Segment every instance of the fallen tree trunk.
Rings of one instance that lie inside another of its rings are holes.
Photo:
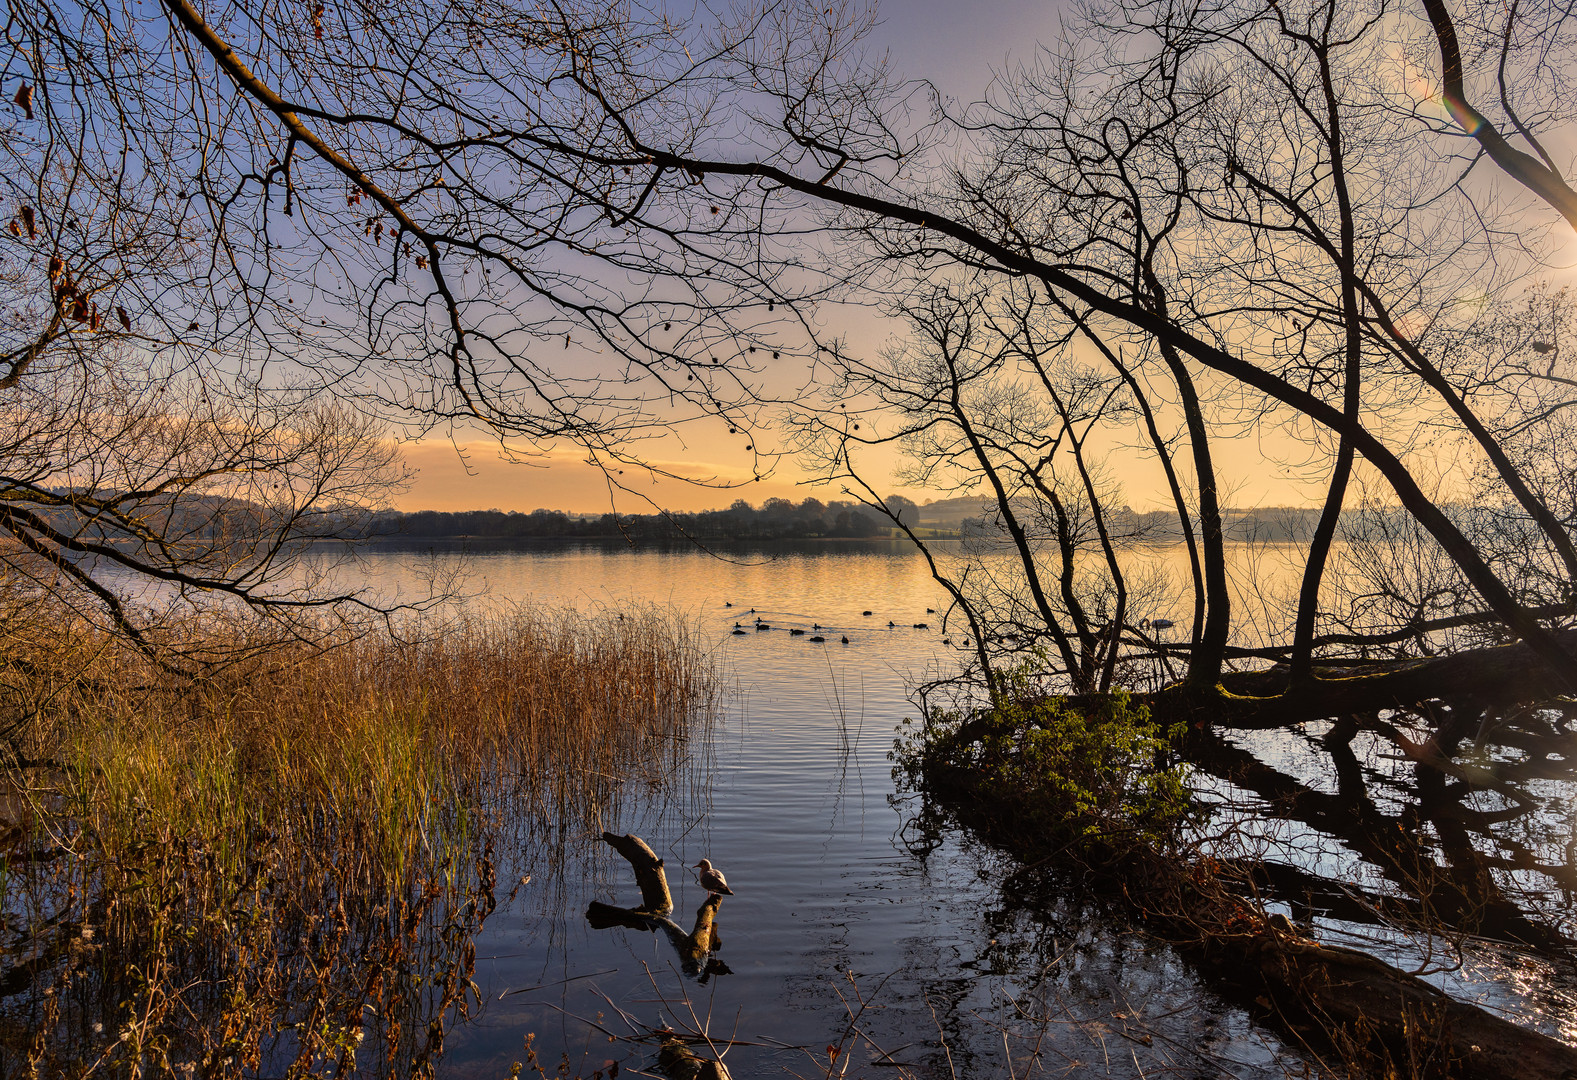
[[[1493,1080],[1565,1080],[1577,1074],[1577,1049],[1510,1022],[1482,1008],[1456,1000],[1422,980],[1358,950],[1323,945],[1269,919],[1246,942],[1226,944],[1205,937],[1199,944],[1218,975],[1247,983],[1245,990],[1259,990],[1256,1001],[1306,1038],[1351,1042],[1339,1050],[1363,1053],[1370,1042],[1378,1040],[1393,1063],[1432,1061],[1425,1074]]]
[[[1267,802],[1282,820],[1299,821],[1336,840],[1401,887],[1426,898],[1431,916],[1446,926],[1474,935],[1487,935],[1565,957],[1573,954],[1573,942],[1551,927],[1531,920],[1485,875],[1464,875],[1438,865],[1420,849],[1416,828],[1394,815],[1383,814],[1361,791],[1338,790],[1336,794],[1314,790],[1212,732],[1200,732],[1185,740],[1181,751],[1193,766]]]
[[[1215,687],[1196,687],[1179,682],[1132,698],[1165,728],[1180,723],[1197,728],[1217,727],[1244,730],[1284,728],[1307,722],[1357,714],[1369,714],[1436,701],[1472,702],[1500,707],[1561,699],[1568,681],[1577,679],[1577,672],[1553,673],[1544,658],[1520,642],[1413,660],[1326,661],[1315,666],[1311,683],[1289,691],[1289,666],[1282,664],[1251,671],[1225,672]],[[1110,696],[1105,694],[1071,694],[1062,697],[1067,704],[1081,711],[1097,710]],[[987,731],[988,717],[983,714],[960,731],[960,739],[980,739]],[[1576,628],[1553,636],[1566,647],[1577,649]],[[1560,746],[1549,738],[1541,748],[1547,753]]]
[[[1289,692],[1289,667],[1284,663],[1256,670],[1224,673],[1216,687],[1199,688],[1179,683],[1134,698],[1165,726],[1180,722],[1249,730],[1276,728],[1353,713],[1368,713],[1435,700],[1473,701],[1502,704],[1547,701],[1562,697],[1577,678],[1577,671],[1552,671],[1548,660],[1525,643],[1469,649],[1443,656],[1404,660],[1328,660],[1315,664],[1312,682]],[[1551,637],[1568,651],[1577,650],[1576,629],[1556,633]],[[1077,707],[1097,703],[1100,695],[1071,695],[1066,700]]]
[[[1316,665],[1313,682],[1289,694],[1287,664],[1254,671],[1223,674],[1220,699],[1210,706],[1211,721],[1220,726],[1250,729],[1285,726],[1294,723],[1439,699],[1513,703],[1550,700],[1566,693],[1577,672],[1553,672],[1545,659],[1524,642],[1407,661],[1327,663]],[[1169,688],[1154,696],[1152,712],[1163,720],[1173,697],[1184,697]],[[1554,639],[1567,651],[1577,646],[1577,629],[1554,634]]]

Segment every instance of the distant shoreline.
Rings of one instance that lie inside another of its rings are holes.
[[[907,539],[894,517],[923,541],[991,540],[1000,535],[994,506],[977,498],[957,498],[920,505],[896,496],[889,499],[885,510],[851,501],[822,502],[810,497],[797,505],[785,499],[769,499],[758,508],[741,499],[726,509],[658,514],[573,515],[563,511],[540,509],[527,513],[500,510],[383,512],[363,522],[357,538],[375,542],[487,542],[554,541],[698,543],[872,539]],[[1319,510],[1311,508],[1273,507],[1223,510],[1224,540],[1229,543],[1306,543],[1313,533]],[[1174,511],[1136,512],[1123,505],[1107,511],[1107,523],[1116,542],[1125,547],[1181,543],[1187,540]],[[1025,513],[1019,520],[1035,532],[1034,518]]]

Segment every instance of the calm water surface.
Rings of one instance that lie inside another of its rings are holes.
[[[568,844],[562,875],[540,866],[517,866],[500,879],[532,878],[491,920],[478,948],[478,981],[487,1003],[480,1020],[451,1032],[443,1068],[447,1076],[499,1076],[520,1058],[527,1033],[550,1074],[563,1054],[576,1076],[618,1061],[623,1071],[654,1066],[651,1044],[609,1040],[644,1027],[706,1028],[716,1040],[733,1039],[726,1060],[734,1076],[825,1076],[828,1046],[844,1043],[854,1011],[866,1039],[848,1039],[858,1075],[895,1075],[872,1060],[878,1048],[922,1075],[984,1077],[1076,1072],[1097,1075],[1283,1075],[1276,1042],[1250,1029],[1242,1012],[1213,1000],[1165,951],[1044,898],[1034,906],[1005,898],[992,856],[945,835],[918,845],[910,807],[895,799],[888,753],[915,683],[956,666],[934,609],[945,606],[918,553],[896,543],[831,543],[728,548],[724,559],[686,548],[657,551],[592,546],[483,549],[468,554],[469,587],[478,598],[544,601],[607,615],[636,604],[666,604],[698,624],[731,688],[721,717],[696,747],[694,773],[659,798],[634,798],[606,828],[642,835],[666,861],[680,923],[686,927],[705,894],[683,868],[707,856],[725,870],[737,895],[724,900],[719,925],[730,973],[703,984],[682,978],[665,938],[621,929],[591,931],[582,914],[591,899],[633,906],[639,897],[624,861],[589,834]],[[410,552],[377,551],[363,565],[378,587],[411,586]],[[786,631],[818,625],[828,640],[820,645]],[[759,614],[774,629],[735,636]]]

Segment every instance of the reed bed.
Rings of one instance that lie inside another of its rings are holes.
[[[430,1075],[448,1025],[475,1007],[473,938],[495,906],[497,865],[529,866],[524,849],[547,852],[599,825],[629,789],[659,787],[691,754],[691,732],[715,705],[717,675],[686,627],[656,612],[593,617],[520,608],[443,623],[329,635],[327,644],[208,641],[209,648],[249,658],[199,680],[178,677],[63,612],[46,636],[10,632],[11,662],[4,672],[11,754],[0,857],[6,949],[0,960],[0,1076]],[[238,633],[218,623],[202,629],[211,636]]]

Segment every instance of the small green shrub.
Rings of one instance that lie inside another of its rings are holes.
[[[1092,706],[1086,702],[1075,708],[1059,697],[1030,696],[1018,680],[988,712],[933,710],[899,742],[895,755],[899,782],[919,792],[968,787],[980,797],[1012,810],[1021,828],[1042,832],[1049,841],[1081,843],[1098,839],[1109,846],[1137,842],[1166,847],[1193,811],[1185,767],[1174,760],[1170,742],[1182,734],[1178,729],[1163,730],[1126,691],[1115,691]]]

